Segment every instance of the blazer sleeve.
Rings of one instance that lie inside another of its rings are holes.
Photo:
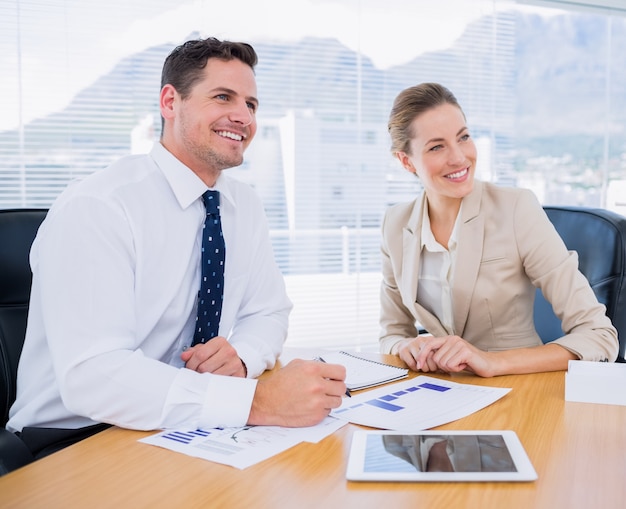
[[[581,360],[598,361],[615,361],[619,347],[616,330],[606,315],[605,306],[599,303],[586,278],[578,269],[578,257],[576,252],[568,251],[564,243],[535,196],[529,191],[525,191],[521,194],[515,213],[515,234],[525,271],[534,286],[540,288],[546,300],[550,302],[557,317],[561,320],[564,335],[553,341],[577,355]]]

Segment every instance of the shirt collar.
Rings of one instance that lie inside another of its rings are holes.
[[[203,193],[209,189],[203,181],[188,167],[179,160],[163,146],[160,142],[155,142],[149,154],[161,170],[169,184],[181,208],[185,209],[201,197]],[[220,192],[220,196],[229,202],[234,206],[235,204],[233,197],[229,178],[225,176],[221,173],[216,182],[215,186],[211,188]]]
[[[424,201],[422,221],[420,239],[421,237],[421,248],[426,247],[427,250],[433,252],[441,251],[444,249],[435,239],[431,228],[428,210],[427,198],[425,197]],[[458,234],[458,225],[462,216],[463,202],[462,200],[448,244],[448,250],[451,251],[456,247]]]

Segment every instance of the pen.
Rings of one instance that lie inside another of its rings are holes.
[[[327,363],[326,362],[323,358],[318,356],[318,357],[315,358],[315,360],[323,363]],[[346,388],[345,394],[347,397],[351,397],[351,394],[349,388]]]

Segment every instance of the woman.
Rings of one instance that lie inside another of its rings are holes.
[[[577,265],[577,254],[569,252],[533,194],[529,190],[501,187],[474,179],[477,151],[468,129],[463,111],[452,93],[440,84],[425,83],[402,91],[394,102],[388,125],[392,141],[392,152],[406,170],[419,177],[425,190],[415,201],[392,206],[386,213],[382,228],[383,279],[381,290],[381,352],[399,355],[412,370],[455,372],[467,370],[484,377],[567,369],[568,360],[615,361],[618,349],[617,333]],[[535,287],[539,287],[561,320],[565,335],[544,346],[534,327],[533,310]],[[428,335],[417,335],[416,321],[428,331]]]

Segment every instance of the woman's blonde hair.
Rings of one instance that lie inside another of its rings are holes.
[[[410,154],[410,142],[414,134],[411,129],[412,123],[416,117],[431,109],[444,104],[452,104],[462,110],[455,96],[445,87],[437,83],[423,83],[406,89],[399,93],[395,100],[389,116],[388,129],[391,139],[391,151],[394,156],[399,152]]]

